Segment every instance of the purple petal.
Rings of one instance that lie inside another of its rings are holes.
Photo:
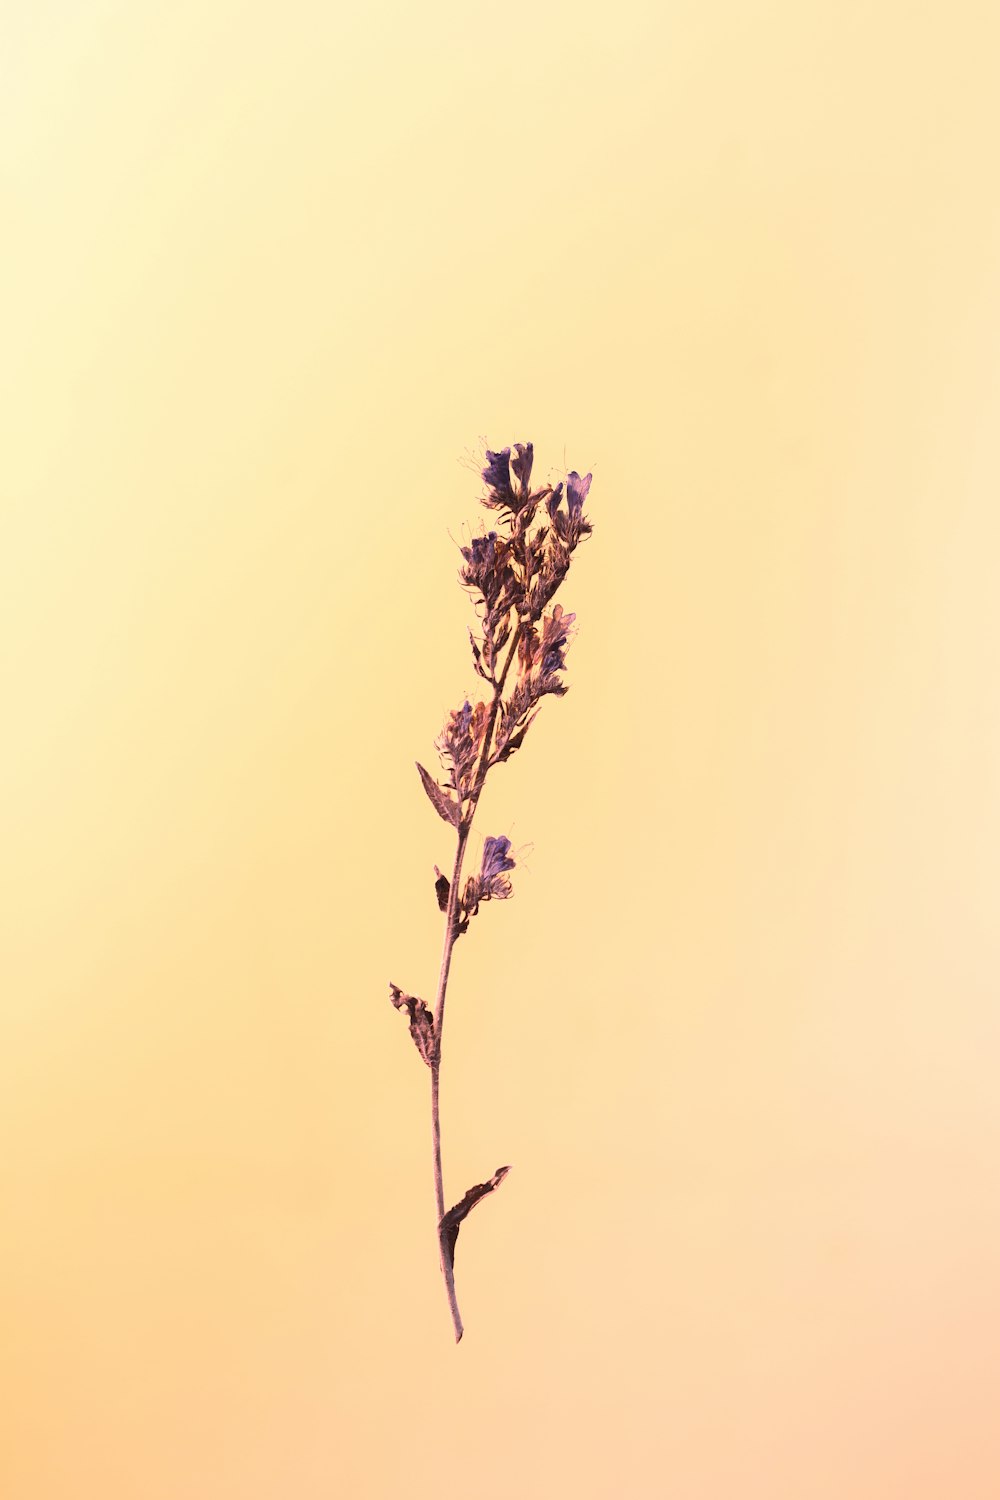
[[[587,497],[592,479],[592,474],[588,473],[585,478],[581,478],[577,471],[572,471],[567,477],[567,495],[570,514],[578,517],[582,512],[583,505]]]
[[[487,882],[515,867],[515,860],[509,856],[510,840],[504,836],[487,837],[484,842],[483,860],[480,879]]]
[[[514,456],[511,461],[511,468],[523,492],[527,492],[529,484],[533,461],[533,444],[529,442],[528,444],[516,443],[513,450]]]
[[[510,469],[510,448],[506,447],[497,452],[486,450],[487,465],[482,472],[482,476],[488,487],[495,491],[501,497],[511,496]]]

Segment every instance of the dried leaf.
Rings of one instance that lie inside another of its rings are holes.
[[[434,865],[436,878],[435,889],[439,909],[443,912],[447,911],[450,889],[450,880]]]
[[[423,766],[417,763],[417,767],[425,791],[429,799],[441,818],[457,828],[460,819],[460,805],[451,798],[447,794],[430,775]]]
[[[478,877],[470,876],[467,880],[461,902],[460,909],[467,923],[469,918],[477,915],[482,894]]]
[[[504,763],[521,747],[528,730],[536,717],[538,710],[536,709],[525,721],[519,729],[504,743],[502,749],[493,757],[493,763]]]
[[[418,1051],[427,1065],[432,1067],[437,1058],[437,1039],[434,1031],[433,1016],[421,999],[405,994],[396,984],[390,983],[390,999],[395,1008],[406,1010],[410,1022],[409,1030]]]
[[[482,665],[482,651],[473,634],[471,628],[469,631],[469,637],[474,659],[474,668],[478,675],[488,681],[492,680],[489,675]]]
[[[486,1196],[493,1192],[505,1178],[511,1168],[507,1165],[499,1168],[488,1182],[478,1184],[469,1189],[460,1202],[447,1211],[440,1220],[439,1229],[442,1246],[447,1254],[450,1266],[453,1270],[456,1243],[460,1226],[471,1210]]]

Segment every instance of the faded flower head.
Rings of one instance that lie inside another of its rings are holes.
[[[537,647],[543,673],[548,675],[565,669],[564,653],[568,646],[570,629],[576,617],[573,613],[565,614],[561,605],[556,604],[542,622],[542,632]]]
[[[488,491],[481,502],[489,509],[504,510],[515,516],[527,507],[532,499],[530,480],[533,463],[533,443],[514,443],[513,449],[508,446],[498,451],[486,450],[486,463],[481,472]]]
[[[526,499],[529,493],[530,478],[533,462],[533,443],[514,443],[510,466],[518,482],[521,498]]]
[[[552,602],[569,571],[577,544],[593,531],[584,510],[593,478],[573,470],[554,489],[547,486],[529,491],[534,447],[522,442],[497,453],[489,450],[483,475],[488,487],[486,507],[507,512],[497,520],[497,528],[462,550],[465,563],[461,578],[479,589],[484,604],[481,641],[471,638],[476,672],[496,688],[503,685],[512,662],[504,664],[501,653],[516,626],[517,673],[499,705],[495,738],[489,752],[491,765],[504,762],[520,748],[545,696],[563,696],[565,656],[575,616]]]
[[[565,488],[566,509],[562,509],[563,487],[561,482],[550,494],[546,507],[556,536],[572,550],[583,536],[590,534],[592,530],[590,522],[583,514],[583,506],[587,498],[592,480],[592,474],[588,473],[583,479],[575,469],[567,476]]]
[[[576,618],[574,613],[565,613],[561,604],[556,604],[541,620],[541,630],[533,621],[524,627],[519,644],[519,674],[514,696],[528,709],[543,696],[550,694],[562,696],[567,690],[556,674],[565,670],[565,652],[569,645],[571,630]]]
[[[515,868],[516,862],[510,852],[512,842],[505,836],[490,836],[485,839],[481,867],[478,875],[470,876],[466,883],[461,905],[465,924],[476,912],[480,903],[489,900],[504,900],[510,898],[513,892],[508,872]]]
[[[466,699],[460,709],[451,711],[441,734],[435,742],[443,765],[451,772],[449,785],[462,796],[466,795],[471,787],[477,759],[482,745],[488,719],[488,710],[485,703],[479,701],[474,707]]]
[[[479,632],[470,631],[474,670],[499,697],[495,717],[496,732],[482,762],[486,724],[491,712],[482,704],[456,712],[437,743],[445,764],[454,771],[450,785],[464,800],[488,766],[508,760],[520,747],[544,697],[564,695],[565,654],[575,616],[552,602],[569,570],[577,544],[593,530],[584,510],[593,476],[573,470],[554,489],[545,484],[532,492],[533,444],[520,441],[497,451],[486,449],[484,506],[498,513],[491,528],[461,547],[460,581],[473,592],[479,623]]]
[[[517,508],[511,483],[510,468],[511,447],[506,447],[498,451],[486,450],[486,464],[482,471],[482,477],[486,484],[488,493],[483,502],[487,507],[495,509],[506,508],[513,511]]]
[[[485,534],[472,538],[469,546],[460,548],[464,561],[460,571],[460,578],[463,584],[478,591],[487,610],[509,609],[517,595],[516,581],[510,559],[511,541],[492,530]]]
[[[582,507],[588,495],[593,475],[589,472],[583,480],[575,469],[567,476],[567,497],[570,513],[578,519],[582,516]]]
[[[480,880],[484,889],[490,888],[493,895],[499,895],[503,898],[511,894],[510,882],[505,873],[515,868],[516,861],[510,856],[510,840],[504,836],[491,837],[485,838]]]
[[[459,573],[463,584],[478,590],[489,604],[499,592],[500,580],[498,565],[498,535],[496,531],[491,531],[484,535],[474,537],[469,546],[460,548],[465,562]]]
[[[492,569],[496,563],[498,535],[496,531],[491,531],[485,535],[474,538],[469,547],[461,549],[469,570],[477,573]]]

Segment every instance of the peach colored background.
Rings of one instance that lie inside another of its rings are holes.
[[[991,6],[959,4],[332,4],[37,2],[11,6],[4,23],[0,176],[4,192],[0,597],[0,1163],[0,1467],[4,1500],[230,1500],[670,1496],[684,1500],[991,1500],[1000,1492],[998,938],[1000,803],[998,31]],[[429,877],[449,846],[412,769],[472,679],[453,542],[476,513],[477,484],[462,459],[482,438],[534,440],[541,472],[592,468],[595,531],[565,592],[580,621],[566,701],[552,704],[484,801],[482,829],[532,846],[509,907],[487,910],[456,962],[443,1098],[448,1197],[510,1160],[515,1171],[463,1232],[457,1259],[467,1339],[454,1348],[434,1251],[426,1074],[387,999],[387,980],[430,992],[440,937]]]

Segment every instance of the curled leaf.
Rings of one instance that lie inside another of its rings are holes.
[[[395,1008],[405,1010],[409,1018],[409,1030],[418,1051],[427,1065],[432,1068],[437,1056],[437,1039],[435,1035],[432,1015],[422,1000],[404,993],[397,985],[390,983],[390,999]]]
[[[434,865],[436,878],[435,889],[439,909],[443,912],[447,911],[450,892],[450,880]]]
[[[442,1216],[439,1225],[439,1231],[442,1248],[448,1257],[449,1265],[453,1269],[456,1243],[460,1226],[471,1210],[486,1196],[495,1190],[510,1171],[510,1165],[499,1167],[487,1182],[478,1184],[469,1189],[462,1199]]]
[[[442,819],[457,827],[460,819],[460,806],[442,789],[421,764],[417,762],[417,767],[425,792],[437,812]]]

